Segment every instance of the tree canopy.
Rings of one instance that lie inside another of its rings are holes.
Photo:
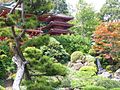
[[[75,32],[82,35],[83,36],[87,36],[85,37],[90,36],[92,35],[92,31],[94,31],[96,26],[99,24],[99,20],[96,13],[95,12],[92,6],[88,4],[83,0],[79,0],[79,2],[77,6],[79,8],[77,10],[75,22],[74,21],[75,27],[73,27],[73,30],[75,30]]]
[[[106,21],[108,21],[113,20],[111,21],[115,20],[119,20],[120,18],[120,13],[119,15],[120,9],[120,1],[118,0],[106,0],[106,2],[103,6],[100,11],[101,20]]]

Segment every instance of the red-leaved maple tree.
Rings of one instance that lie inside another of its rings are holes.
[[[101,23],[96,29],[96,30],[93,35],[93,41],[96,43],[93,45],[93,49],[100,54],[104,54],[102,55],[107,59],[112,58],[114,60],[120,60],[120,22],[103,22],[105,23]]]

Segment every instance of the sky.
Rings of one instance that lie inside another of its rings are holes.
[[[93,5],[94,9],[98,12],[102,6],[105,2],[107,0],[85,0],[86,2]],[[75,10],[76,5],[79,0],[66,0],[68,4],[70,4]]]

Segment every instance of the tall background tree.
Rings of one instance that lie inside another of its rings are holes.
[[[60,14],[60,13],[64,14],[68,14],[69,12],[67,7],[66,0],[26,0],[24,1],[25,3],[25,12],[28,13],[41,14],[51,12],[51,13],[55,13]]]
[[[62,14],[60,13],[64,14],[68,14],[69,12],[68,7],[66,3],[66,0],[52,0],[54,3],[54,7],[52,11],[54,13],[55,13]]]
[[[120,20],[120,13],[119,15],[120,9],[120,1],[118,0],[106,0],[106,2],[103,6],[100,11],[100,14],[101,20],[105,21],[109,21],[112,20],[110,21],[116,20]]]
[[[40,14],[41,16],[41,14],[49,12],[53,7],[53,4],[51,0],[26,0],[24,1],[25,5],[25,12],[28,13],[32,14],[30,13],[35,14]]]
[[[94,10],[92,6],[86,3],[85,0],[79,0],[79,2],[77,6],[78,9],[77,10],[75,21],[73,22],[75,25],[72,29],[76,32],[74,33],[80,34],[85,37],[89,37],[93,34],[92,33],[95,29],[95,28],[99,23],[99,18],[98,20],[97,15]]]

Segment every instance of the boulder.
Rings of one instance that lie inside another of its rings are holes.
[[[114,74],[114,78],[119,79],[120,79],[120,69],[118,69]]]
[[[74,63],[72,68],[76,70],[79,70],[83,65],[83,64],[79,62],[80,63]]]
[[[101,74],[98,75],[106,78],[112,78],[112,74],[108,72],[104,72]]]

